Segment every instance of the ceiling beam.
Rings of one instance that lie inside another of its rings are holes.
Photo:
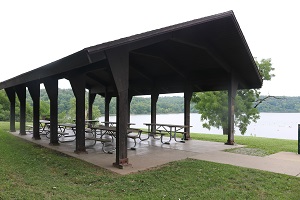
[[[173,62],[169,59],[168,59],[164,56],[156,55],[145,53],[138,52],[134,51],[135,52],[131,52],[137,55],[148,57],[153,59],[157,59],[160,60],[165,63],[167,67],[168,67],[175,72],[180,76],[185,79],[187,79],[187,76],[173,64],[176,64]]]
[[[141,76],[145,79],[149,81],[150,82],[154,82],[152,77],[151,77],[141,70],[140,71],[141,67],[138,67],[140,66],[136,64],[131,62],[130,65],[130,70],[132,70],[139,74]]]
[[[129,89],[134,92],[131,92],[135,95],[143,95],[143,93],[139,91],[140,90],[133,88],[131,88]]]
[[[99,80],[98,78],[91,74],[86,74],[87,77],[94,81],[98,83],[101,87],[106,88],[108,84],[104,82]]]
[[[210,45],[210,44],[203,40],[202,40],[200,45],[199,42],[200,41],[196,41],[191,38],[186,38],[183,40],[175,37],[171,39],[172,41],[187,45],[193,47],[205,50],[215,61],[219,63],[221,67],[229,73],[234,75],[240,84],[245,85],[246,85],[244,80],[243,79],[236,76],[236,74],[241,74],[236,72],[232,67],[230,67],[227,63],[222,57],[215,49],[215,48]]]
[[[186,79],[187,79],[187,75],[180,70],[175,66],[175,62],[171,59],[166,57],[167,56],[162,56],[160,57],[162,61],[163,60],[168,66],[170,68],[183,78]]]
[[[209,47],[208,43],[204,42],[204,41],[200,43],[205,43],[203,44],[205,45],[201,44],[201,45],[194,41],[190,38],[184,40],[176,38],[173,38],[172,41],[182,44],[197,48],[205,50],[210,56],[224,68],[227,72],[231,72],[232,70],[232,69],[221,57],[212,47]]]

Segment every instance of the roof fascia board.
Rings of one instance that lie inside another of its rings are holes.
[[[20,75],[0,83],[0,89],[11,87],[22,84],[25,84],[32,81],[37,81],[41,83],[42,83],[44,78],[52,77],[62,73],[70,71],[85,65],[89,64],[90,62],[87,56],[86,52],[82,50],[63,58],[43,66]],[[54,67],[56,66],[63,66],[61,67]]]
[[[244,35],[236,18],[234,14],[232,15],[231,16],[232,20],[234,23],[238,33],[244,45],[245,49],[247,52],[248,56],[251,60],[252,64],[252,66],[255,66],[254,69],[256,72],[260,80],[261,84],[262,87],[263,80],[261,74],[259,72],[258,68],[256,64],[253,56],[251,52],[247,42]]]

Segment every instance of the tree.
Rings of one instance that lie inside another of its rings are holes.
[[[68,113],[61,113],[60,118],[61,121],[66,121],[70,122],[74,119],[76,119],[76,98],[74,97],[70,99],[70,103],[71,107]],[[92,110],[92,119],[96,119],[100,118],[101,114],[99,108],[95,105],[93,105]],[[85,117],[87,120],[88,116],[88,104],[87,99],[86,97],[85,108]]]
[[[202,92],[194,93],[191,101],[195,103],[195,107],[201,115],[201,120],[204,121],[203,127],[209,129],[212,127],[221,128],[223,129],[223,134],[227,134],[228,126],[228,91],[216,91],[212,92]],[[261,103],[271,96],[260,98],[260,91],[257,89],[245,89],[243,90],[238,90],[235,100],[235,126],[237,126],[243,135],[246,131],[248,125],[252,122],[256,122],[259,118],[259,112],[256,105]],[[264,81],[270,81],[275,75],[271,72],[275,69],[272,68],[271,59],[263,59],[259,62],[255,59],[257,65],[261,76]]]
[[[10,103],[7,96],[6,95],[5,91],[4,90],[0,90],[0,121],[8,121],[9,119],[10,113],[9,111],[10,107]]]
[[[42,100],[40,100],[40,113],[41,119],[48,118],[50,118],[50,100],[46,101]]]

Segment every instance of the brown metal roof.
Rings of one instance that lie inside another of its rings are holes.
[[[159,93],[174,93],[183,92],[184,88],[187,83],[192,85],[194,91],[204,91],[227,90],[230,80],[230,74],[233,72],[239,81],[239,89],[261,88],[262,84],[262,80],[252,55],[236,19],[233,12],[227,12],[194,20],[160,29],[144,33],[86,48],[73,54],[51,63],[0,83],[0,89],[12,87],[23,84],[27,84],[33,81],[37,81],[41,83],[47,78],[51,77],[58,78],[67,78],[73,72],[86,73],[86,87],[95,93],[103,94],[107,91],[116,96],[115,84],[111,74],[105,51],[120,46],[127,45],[129,49],[129,91],[131,95],[142,95],[151,94],[151,90],[155,87]]]

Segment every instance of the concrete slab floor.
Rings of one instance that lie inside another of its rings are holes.
[[[130,165],[120,169],[113,167],[112,163],[115,162],[115,153],[111,154],[102,153],[102,144],[99,142],[90,148],[87,148],[87,154],[85,153],[78,154],[74,153],[75,147],[75,141],[60,143],[60,145],[56,146],[49,145],[49,139],[45,135],[41,135],[41,140],[36,140],[32,138],[32,134],[21,135],[17,132],[13,132],[12,134],[26,140],[53,150],[61,152],[68,155],[107,169],[120,174],[124,174],[133,173],[157,167],[170,162],[184,159],[194,157],[199,154],[205,154],[211,152],[219,152],[227,149],[241,147],[240,145],[224,145],[224,143],[193,140],[186,141],[185,143],[176,142],[172,140],[170,144],[171,145],[163,144],[159,140],[151,139],[144,141],[138,141],[137,143],[136,150],[128,150],[128,157]],[[128,139],[128,147],[133,146],[133,142]],[[90,145],[91,141],[87,141],[86,146]],[[65,140],[73,140],[68,138]]]

